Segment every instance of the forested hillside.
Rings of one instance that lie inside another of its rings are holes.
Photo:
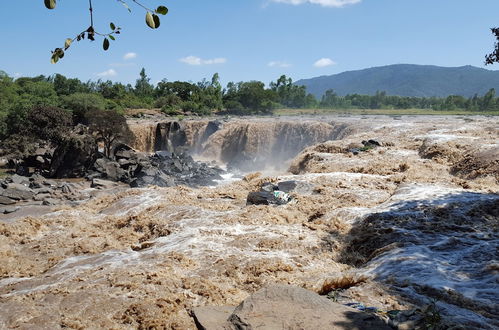
[[[455,67],[442,67],[426,65],[417,65],[399,64],[354,71],[349,71],[334,75],[301,80],[297,81],[296,84],[305,86],[309,92],[320,98],[327,90],[332,89],[339,95],[355,94],[374,95],[378,91],[384,91],[389,95],[416,97],[446,97],[450,95],[458,95],[466,97],[472,97],[476,94],[483,95],[492,88],[499,89],[499,71],[492,71],[471,66]]]

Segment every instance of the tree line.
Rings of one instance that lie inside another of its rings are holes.
[[[63,110],[71,116],[75,125],[89,119],[87,113],[91,110],[111,111],[120,114],[126,109],[158,108],[168,115],[192,114],[203,115],[226,113],[243,115],[262,114],[271,114],[275,108],[376,109],[406,109],[410,108],[444,110],[493,111],[499,110],[499,100],[493,88],[483,96],[475,95],[469,98],[453,95],[443,98],[438,98],[391,96],[379,91],[374,95],[351,94],[344,96],[337,95],[333,90],[327,90],[320,100],[308,92],[304,86],[295,85],[292,79],[283,75],[267,86],[261,81],[229,82],[224,89],[221,84],[219,76],[216,72],[209,81],[205,79],[199,82],[169,81],[165,79],[153,86],[144,69],[142,69],[134,85],[102,80],[83,82],[76,78],[68,78],[59,74],[51,76],[23,77],[15,79],[0,70],[0,140],[17,133],[32,109],[43,107],[53,107]]]
[[[339,96],[332,90],[327,90],[318,103],[318,107],[322,108],[339,109],[414,109],[445,110],[486,111],[499,111],[499,99],[495,93],[495,89],[491,88],[483,97],[476,94],[472,97],[466,98],[459,95],[451,95],[443,98],[437,97],[419,97],[391,96],[386,94],[386,92],[377,92],[374,96],[367,95],[351,94],[344,96]]]

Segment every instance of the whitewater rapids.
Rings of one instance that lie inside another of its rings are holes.
[[[255,151],[270,164],[286,164],[285,168],[267,177],[266,172],[247,174],[242,180],[229,177],[218,186],[195,189],[186,187],[129,189],[94,198],[75,208],[61,207],[46,215],[0,222],[0,328],[157,328],[196,329],[189,310],[194,306],[213,305],[236,305],[249,295],[269,283],[287,283],[322,292],[326,286],[341,289],[341,301],[359,302],[385,311],[409,309],[434,299],[445,317],[468,328],[494,329],[498,327],[499,237],[499,119],[484,117],[368,117],[332,117],[309,119],[301,127],[298,120],[280,119],[232,120],[203,141],[199,156],[225,162],[243,148],[248,153]],[[246,206],[246,195],[267,181],[277,182],[296,179],[300,188],[294,195],[296,202],[281,206]],[[133,128],[144,151],[155,144],[155,125]],[[376,139],[382,146],[355,155],[348,151],[366,139]],[[272,160],[275,143],[285,131],[289,145]],[[185,124],[200,133],[206,120]],[[278,127],[289,127],[276,134]]]

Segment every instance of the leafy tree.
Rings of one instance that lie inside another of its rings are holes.
[[[82,123],[86,117],[86,113],[92,110],[102,110],[106,109],[106,101],[101,95],[94,93],[75,93],[70,95],[61,97],[61,103],[63,108],[72,111],[75,123]]]
[[[30,110],[27,115],[26,122],[29,124],[23,129],[23,133],[31,135],[37,139],[49,141],[54,144],[60,143],[69,132],[69,131],[72,126],[72,117],[70,111],[55,107],[37,107]]]
[[[492,88],[485,94],[480,105],[480,110],[483,111],[490,110],[494,107],[495,103],[496,103],[494,99],[495,97],[495,89]]]
[[[146,76],[145,70],[143,67],[140,72],[140,78],[136,80],[135,89],[135,94],[141,98],[150,97],[152,96],[154,89],[153,85],[150,84],[150,78]]]
[[[4,143],[5,151],[19,158],[26,157],[35,150],[38,142],[47,143],[56,146],[64,140],[72,126],[71,114],[67,111],[56,107],[35,107],[29,111],[18,125],[9,125],[10,134]]]
[[[168,82],[165,80],[159,82],[155,90],[155,96],[158,97],[167,96],[172,94],[178,96],[183,101],[187,101],[191,100],[192,95],[193,95],[199,91],[199,87],[197,85],[187,82],[178,81],[172,82]]]
[[[102,33],[97,31],[94,24],[94,21],[92,0],[88,0],[89,6],[90,26],[79,33],[73,38],[67,38],[64,43],[64,47],[57,47],[52,51],[51,62],[55,64],[65,55],[65,51],[71,46],[74,41],[80,41],[85,39],[85,38],[91,41],[95,41],[95,37],[99,36],[104,38],[102,46],[106,52],[110,46],[110,41],[114,41],[119,34],[121,34],[121,27],[117,27],[113,22],[109,23],[110,32],[106,33]],[[130,0],[134,3],[143,8],[146,12],[145,21],[150,28],[155,29],[160,26],[160,19],[158,15],[166,15],[168,12],[168,8],[164,6],[160,6],[154,10],[148,8],[137,0]],[[55,9],[58,0],[44,0],[44,3],[47,9]],[[118,0],[127,10],[131,12],[130,8],[125,0]]]
[[[53,86],[58,96],[68,95],[76,93],[87,93],[91,91],[88,86],[84,84],[78,79],[74,78],[75,79],[69,79],[64,76],[60,74],[56,74],[52,79]]]
[[[227,87],[226,94],[224,97],[224,105],[230,104],[231,105],[235,105],[237,104],[232,102],[237,102],[243,106],[247,110],[258,113],[270,113],[276,106],[277,96],[275,92],[269,89],[265,89],[264,83],[259,81],[251,81],[249,82],[229,83]],[[227,102],[231,101],[231,103]]]
[[[90,131],[97,137],[97,141],[102,141],[104,144],[104,153],[106,157],[111,158],[111,151],[114,143],[119,141],[123,142],[127,142],[131,140],[133,136],[128,126],[124,116],[112,110],[91,110],[86,113],[86,123],[88,124]]]
[[[296,108],[301,108],[306,105],[307,101],[306,87],[302,86],[294,85],[292,79],[282,75],[275,83],[273,82],[270,83],[270,88],[277,94],[279,103],[287,107]]]
[[[113,82],[109,80],[104,82],[102,81],[98,81],[97,84],[96,88],[97,92],[101,94],[104,98],[114,100],[119,100],[124,98],[127,92],[127,87],[121,83],[113,83]]]

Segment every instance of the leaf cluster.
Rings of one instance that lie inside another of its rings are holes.
[[[490,54],[486,55],[485,62],[486,65],[490,65],[495,63],[499,63],[499,28],[491,28],[491,33],[495,36],[496,40],[495,44],[494,45],[494,51]]]
[[[65,53],[75,40],[78,42],[86,39],[91,41],[95,41],[96,36],[104,37],[102,46],[104,51],[108,50],[110,46],[110,41],[115,41],[118,34],[121,34],[121,27],[116,26],[113,22],[109,23],[110,28],[110,32],[106,33],[97,32],[94,26],[93,11],[92,0],[89,0],[90,26],[83,31],[79,33],[73,38],[66,38],[63,47],[56,47],[51,53],[51,63],[54,64],[64,57]],[[159,15],[166,15],[169,11],[166,6],[158,6],[155,10],[149,9],[136,0],[131,0],[136,4],[146,10],[146,14],[145,19],[147,26],[153,29],[158,29],[161,23]],[[52,10],[56,8],[57,4],[57,0],[44,0],[44,4],[46,8]],[[130,12],[132,11],[125,0],[117,0]]]

